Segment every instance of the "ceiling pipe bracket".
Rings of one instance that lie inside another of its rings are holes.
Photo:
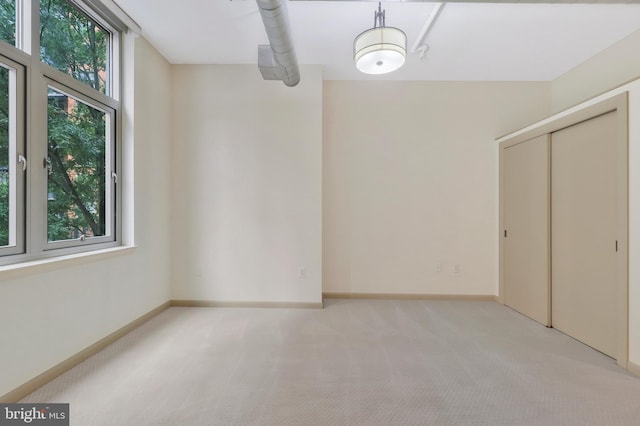
[[[420,58],[423,62],[425,57],[428,49],[428,44],[426,43],[426,39],[433,26],[437,20],[439,16],[446,4],[445,2],[434,3],[434,7],[425,22],[417,38],[412,47],[411,52],[420,54]]]

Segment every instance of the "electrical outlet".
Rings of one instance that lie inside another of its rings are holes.
[[[303,279],[307,277],[307,272],[306,267],[302,266],[303,267],[299,267],[298,274],[298,278]]]
[[[459,264],[455,264],[454,267],[454,273],[460,273],[461,271],[461,265]]]
[[[437,263],[435,269],[437,273],[443,272],[442,271],[442,263]]]

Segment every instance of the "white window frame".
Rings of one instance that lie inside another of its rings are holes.
[[[119,176],[121,168],[122,136],[121,74],[122,36],[126,31],[126,26],[112,15],[102,13],[104,7],[96,0],[66,0],[92,19],[110,34],[107,56],[107,72],[106,93],[102,93],[67,74],[40,61],[40,0],[16,0],[16,47],[0,40],[0,62],[3,56],[24,70],[23,96],[18,96],[19,106],[25,111],[23,122],[18,122],[18,139],[22,136],[27,166],[22,185],[17,191],[25,195],[22,203],[24,223],[17,225],[19,240],[23,243],[12,250],[0,248],[0,266],[115,247],[122,245],[122,193]],[[48,86],[77,99],[107,114],[106,132],[105,193],[109,216],[106,222],[105,236],[89,237],[82,239],[47,242],[47,180],[48,170],[46,166],[47,150],[47,92]]]
[[[53,250],[77,246],[83,246],[102,243],[109,243],[114,241],[115,219],[114,213],[116,205],[115,194],[116,160],[115,156],[116,134],[115,127],[116,117],[116,110],[98,102],[96,100],[83,95],[75,90],[61,85],[55,81],[45,78],[47,83],[47,87],[76,100],[106,114],[105,133],[105,195],[106,211],[111,213],[105,222],[105,235],[101,236],[83,237],[76,239],[72,239],[53,241],[48,241],[43,250]],[[47,216],[47,210],[45,207],[45,216]]]
[[[24,229],[25,221],[24,199],[25,175],[22,168],[26,166],[26,160],[24,156],[25,94],[25,67],[5,57],[0,54],[0,66],[9,71],[9,166],[8,174],[9,182],[9,245],[0,247],[0,256],[24,253],[25,241]]]

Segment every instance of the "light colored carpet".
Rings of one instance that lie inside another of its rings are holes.
[[[615,361],[562,334],[542,326],[494,302],[344,300],[325,300],[325,310],[214,308],[171,308],[26,398],[23,402],[70,402],[72,426],[136,426],[283,425],[640,425],[640,380],[616,366]]]

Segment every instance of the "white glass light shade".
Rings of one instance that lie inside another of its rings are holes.
[[[357,36],[354,42],[354,59],[356,66],[361,72],[369,74],[382,74],[391,72],[397,70],[404,64],[406,55],[406,36],[404,32],[399,29],[392,27],[377,27],[368,30]]]

